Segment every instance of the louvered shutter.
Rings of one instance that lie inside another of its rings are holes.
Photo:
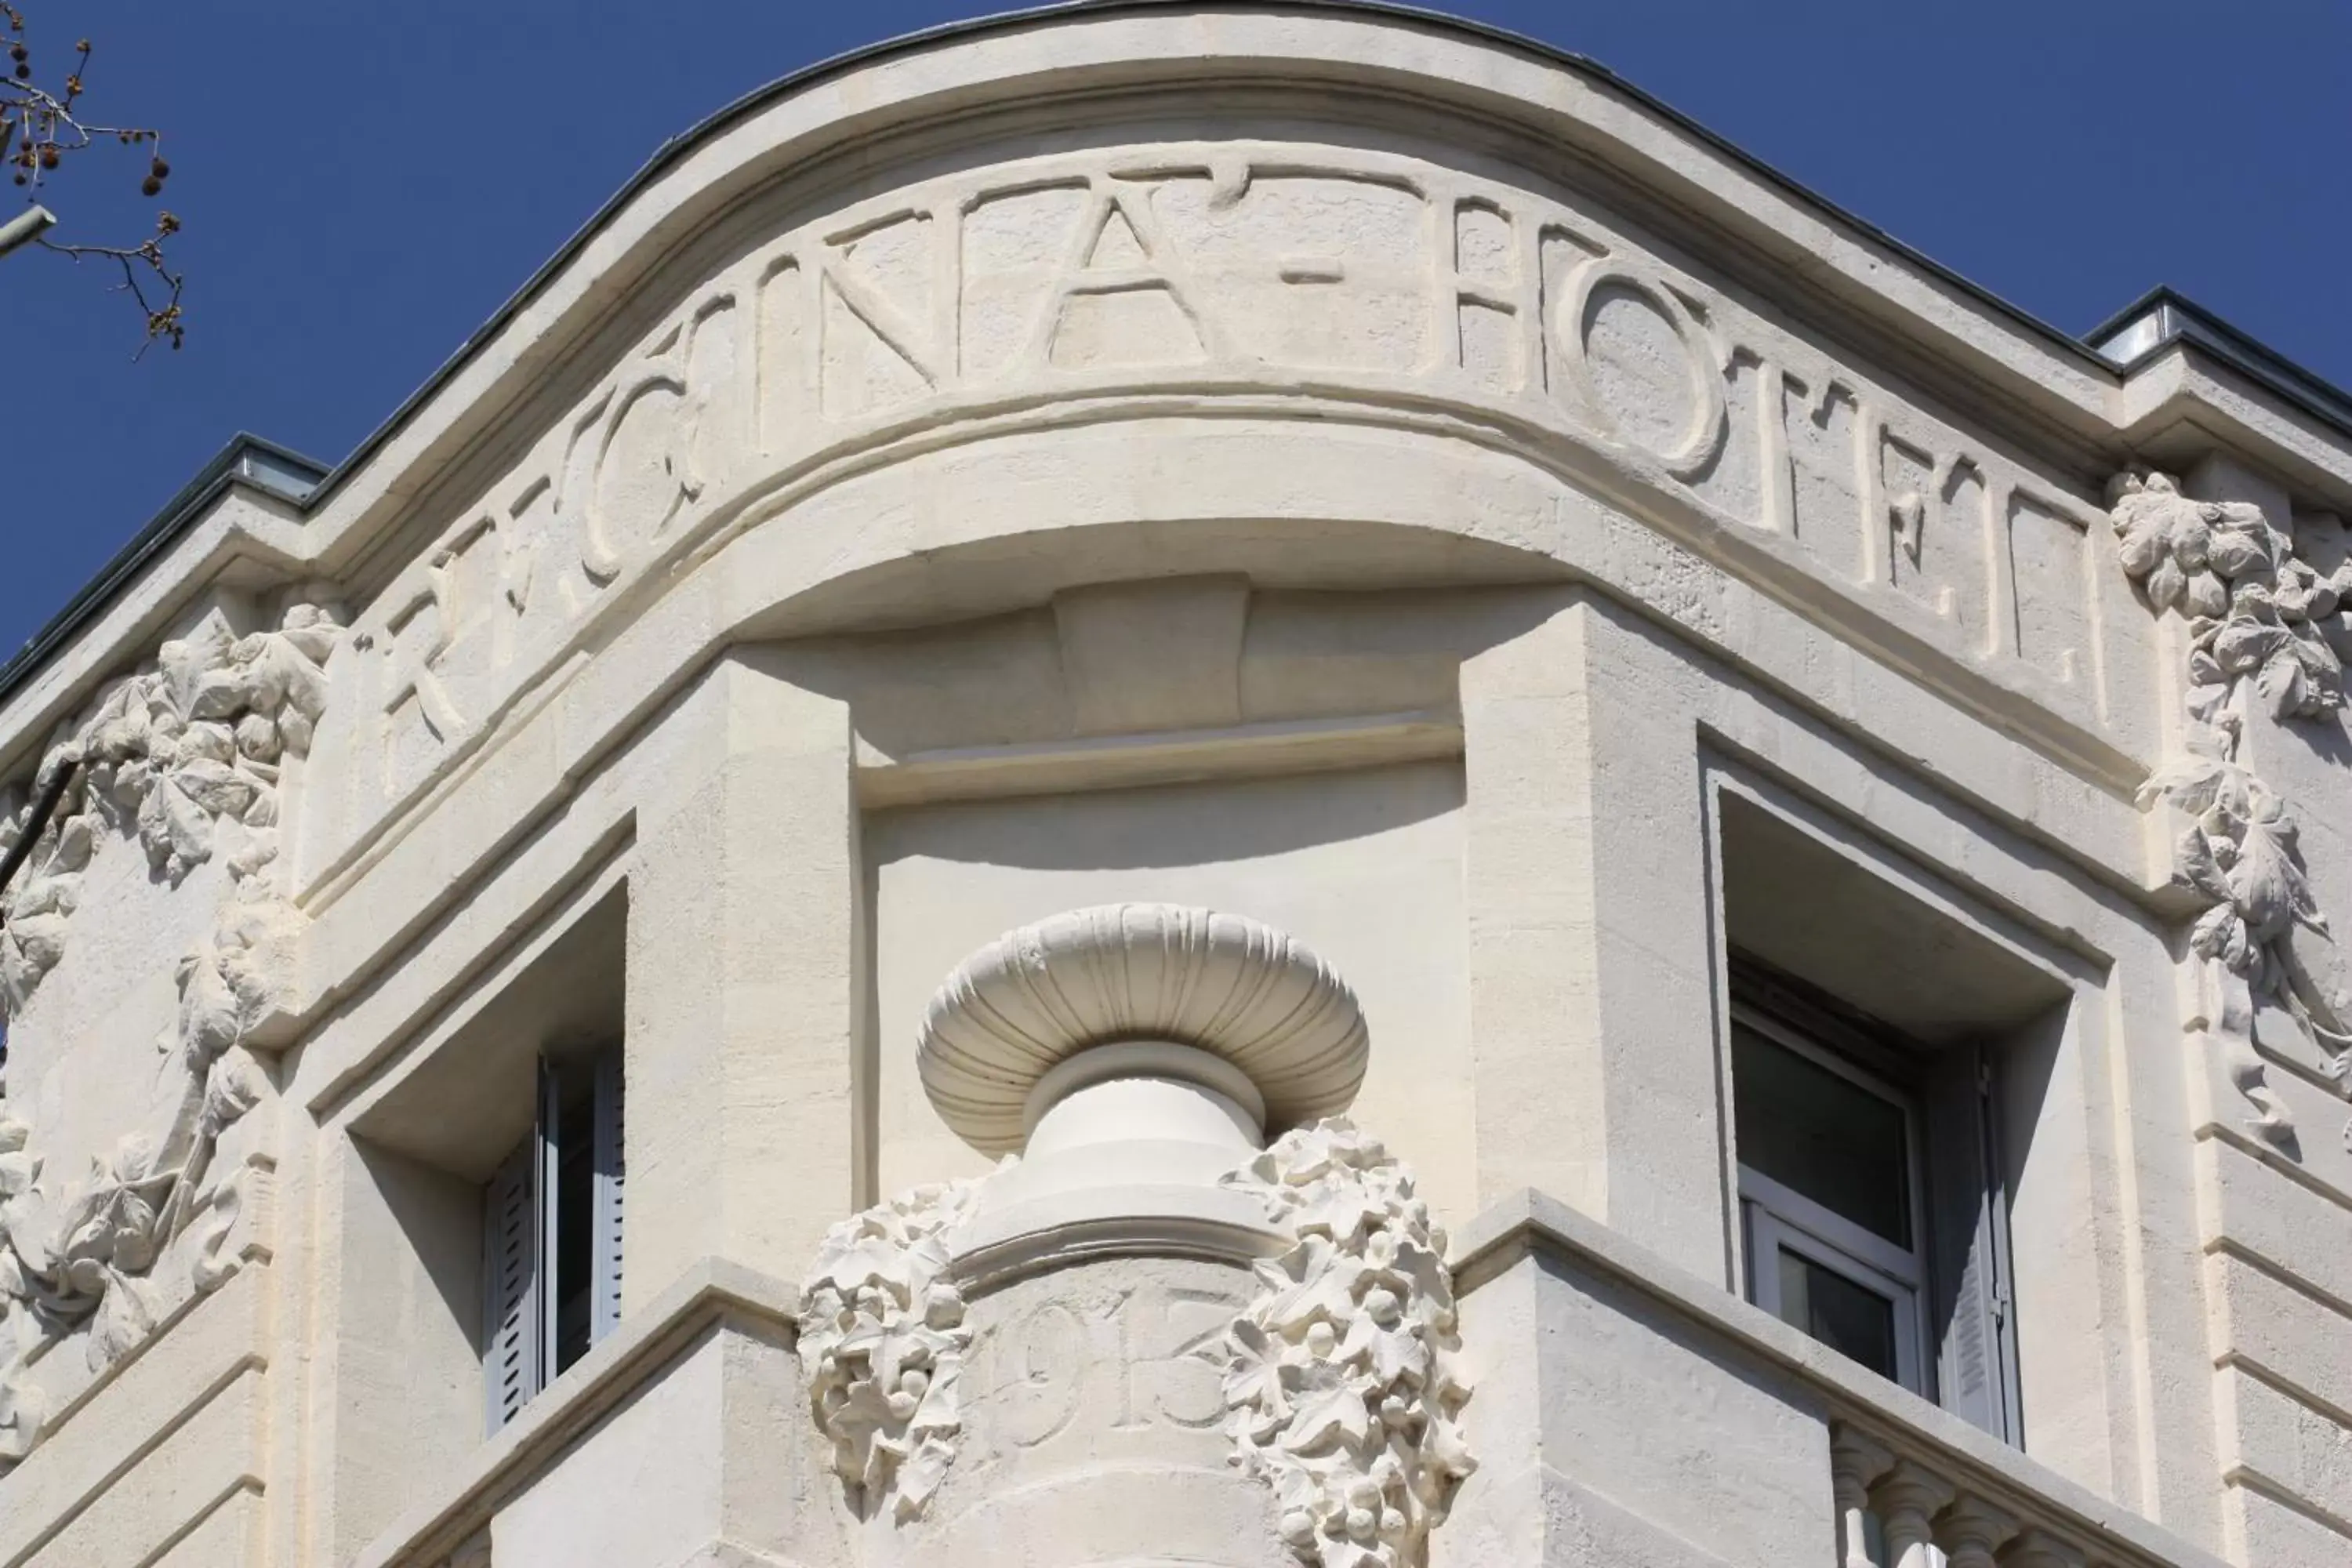
[[[1930,1326],[1937,1350],[1938,1401],[1948,1409],[2006,1442],[2020,1441],[2006,1235],[2006,1198],[1990,1110],[1989,1063],[1979,1048],[1962,1046],[1939,1054],[1927,1099],[1930,1265]]]
[[[485,1297],[483,1345],[487,1431],[494,1434],[511,1419],[538,1390],[541,1381],[540,1229],[536,1172],[540,1158],[536,1136],[527,1140],[503,1163],[485,1190]]]
[[[590,1343],[603,1340],[621,1321],[622,1242],[625,1173],[623,1052],[616,1047],[600,1055],[595,1065],[593,1100],[594,1121],[592,1157],[594,1174]]]
[[[542,1058],[538,1068],[535,1168],[537,1185],[538,1263],[540,1321],[539,1378],[541,1387],[559,1374],[559,1289],[558,1248],[562,1233],[558,1223],[562,1157],[562,1081],[559,1074]]]

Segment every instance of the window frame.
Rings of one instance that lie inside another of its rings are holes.
[[[2044,1383],[2061,1431],[2106,1411],[2112,1395],[2075,1353],[2098,1325],[2084,1283],[2117,1279],[2112,1248],[2084,1247],[2041,1187],[2097,1188],[2096,1130],[2062,1086],[2121,1049],[2108,1009],[2117,959],[2105,941],[2058,941],[2051,934],[2067,922],[2029,900],[2000,900],[1900,838],[1860,795],[1819,792],[1763,757],[1702,745],[1708,832],[1717,1101],[1713,1153],[1722,1203],[1724,1278],[1730,1292],[1747,1297],[1748,1258],[1734,1124],[1731,1004],[1747,999],[1798,1025],[1827,1019],[1826,1038],[1874,1067],[1890,1053],[1917,1072],[1896,1068],[1920,1096],[1927,1169],[1967,1177],[1927,1184],[1930,1334],[1921,1352],[1935,1362],[1936,1404],[2005,1445],[2023,1451]],[[1896,980],[1906,996],[1914,967],[1944,994],[1931,1010],[1895,1002],[1893,1016],[1919,1018],[1917,1036],[1841,994],[1863,911],[1805,892],[1808,875],[1861,873],[1874,911],[1900,923],[1908,940],[1902,947],[1880,946],[1879,980]],[[1734,886],[1732,865],[1749,851],[1771,856]],[[2031,858],[1991,858],[2031,882]],[[1811,933],[1811,945],[1786,941],[1793,917]],[[1979,974],[1993,989],[1975,1000]]]
[[[1929,1300],[1932,1272],[1927,1208],[1925,1121],[1916,1096],[1852,1059],[1838,1048],[1852,1034],[1824,1017],[1810,1030],[1743,994],[1734,995],[1730,1021],[1895,1107],[1902,1114],[1906,1209],[1911,1246],[1906,1249],[1738,1161],[1735,1166],[1748,1300],[1782,1321],[1778,1255],[1786,1248],[1891,1304],[1898,1384],[1930,1400],[1937,1398]],[[1868,1042],[1873,1058],[1892,1054]],[[1732,1146],[1738,1150],[1735,1113]]]
[[[1897,1384],[2014,1447],[2023,1447],[2022,1386],[1997,1052],[1989,1041],[1962,1039],[1937,1046],[1912,1042],[1804,984],[1732,949],[1725,1052],[1727,1157],[1745,1299],[1780,1318],[1778,1250],[1793,1238],[1792,1252],[1881,1297],[1895,1300]],[[1906,1250],[1739,1162],[1733,1027],[1748,1029],[1904,1110],[1911,1247]]]

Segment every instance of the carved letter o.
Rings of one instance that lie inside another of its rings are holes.
[[[1722,383],[1706,333],[1685,306],[1659,284],[1621,263],[1602,260],[1585,267],[1555,311],[1552,326],[1572,381],[1595,422],[1612,438],[1649,453],[1677,478],[1689,479],[1714,458],[1727,426]],[[1596,339],[1605,351],[1596,357]],[[1620,352],[1605,352],[1612,342]]]

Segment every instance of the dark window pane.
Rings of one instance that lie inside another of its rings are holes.
[[[1780,1315],[1784,1321],[1849,1358],[1892,1380],[1897,1378],[1893,1301],[1785,1248],[1780,1252]]]
[[[1736,1134],[1740,1163],[1900,1247],[1911,1246],[1905,1118],[1899,1107],[1751,1029],[1735,1025],[1733,1067]]]
[[[553,1221],[554,1238],[555,1339],[550,1379],[570,1367],[588,1349],[591,1334],[593,1198],[593,1121],[584,1097],[566,1101],[559,1117]]]

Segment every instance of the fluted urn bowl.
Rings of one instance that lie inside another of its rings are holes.
[[[1294,1125],[1344,1108],[1360,1085],[1368,1058],[1368,1033],[1356,998],[1344,982],[1304,944],[1256,920],[1202,909],[1138,902],[1073,910],[1007,932],[973,953],[946,979],[927,1009],[918,1041],[918,1069],[929,1097],[953,1131],[992,1154],[1019,1150],[1055,1100],[1090,1079],[1124,1070],[1118,1064],[1155,1054],[1242,1106],[1264,1127]],[[1124,1044],[1148,1050],[1105,1052]]]

